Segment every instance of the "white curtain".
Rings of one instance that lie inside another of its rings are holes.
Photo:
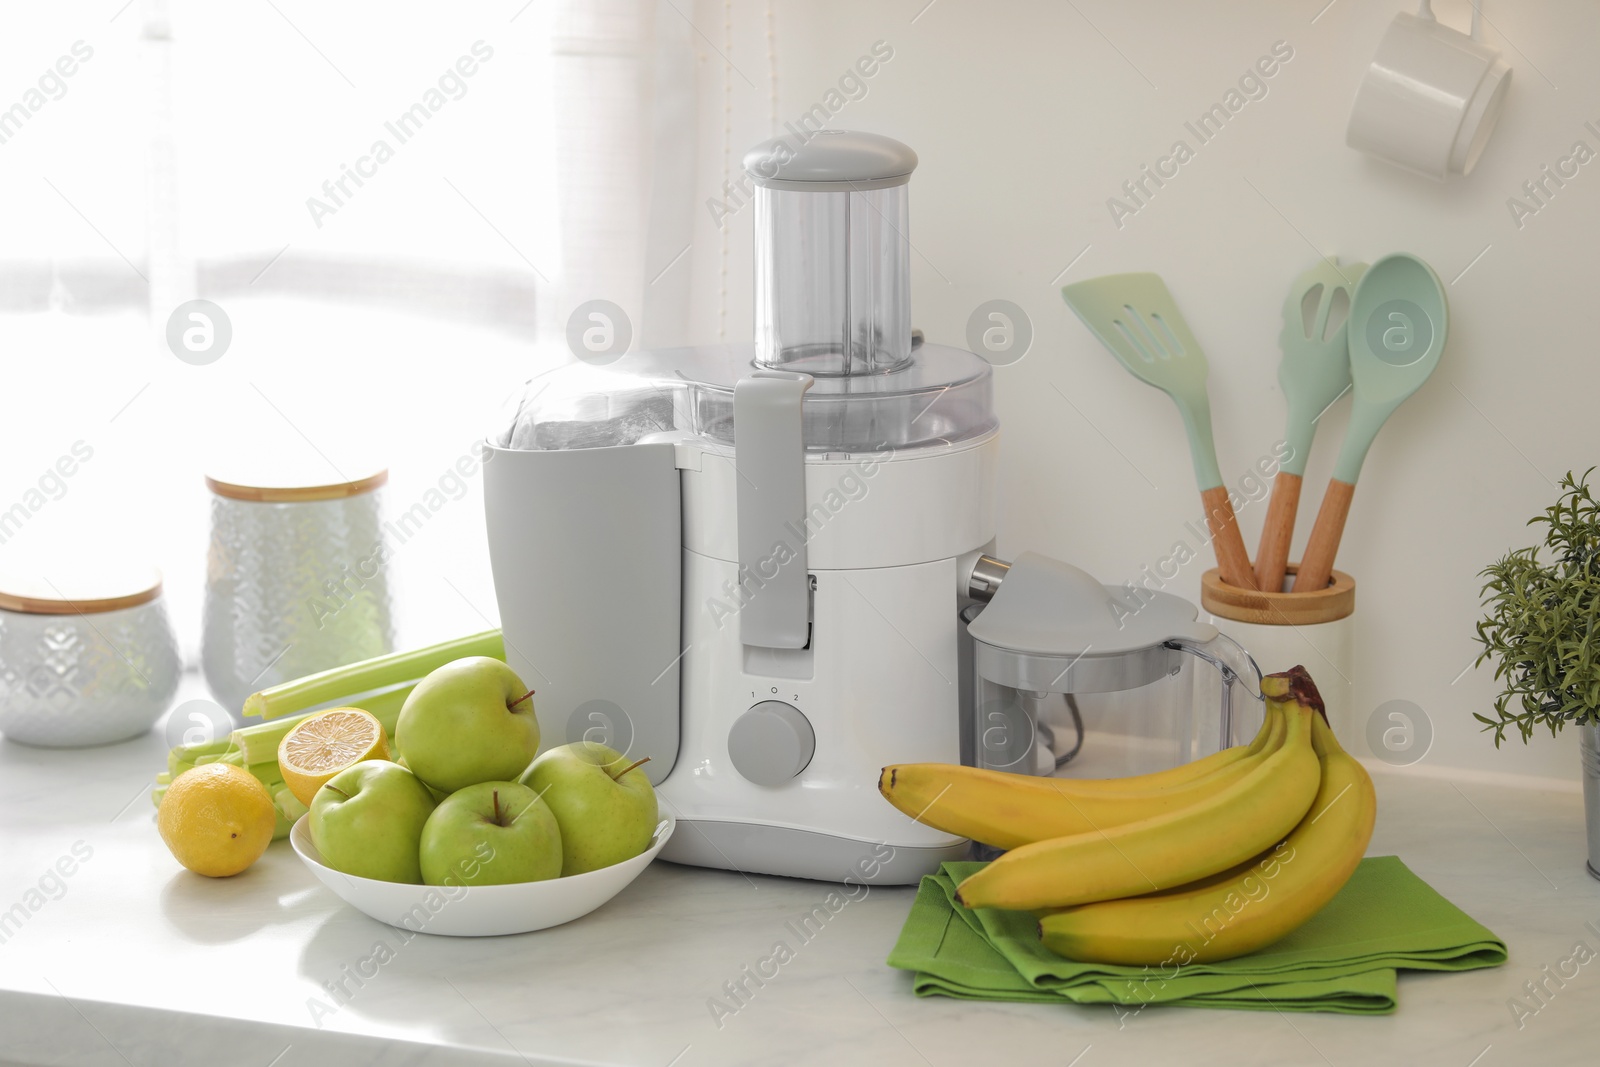
[[[89,558],[108,550],[160,565],[185,643],[196,636],[207,518],[201,471],[224,449],[334,457],[374,454],[391,468],[390,498],[403,509],[484,433],[500,398],[547,361],[568,358],[559,342],[572,307],[605,298],[626,309],[636,349],[715,339],[747,297],[748,211],[718,228],[705,211],[746,144],[769,135],[770,10],[762,0],[504,0],[462,7],[423,0],[215,4],[200,0],[134,0],[109,12],[55,4],[18,8],[0,41],[0,65],[19,74],[0,111],[21,100],[29,113],[4,129],[0,193],[13,208],[0,239],[0,395],[18,399],[0,427],[0,510],[16,499],[80,437],[95,447],[95,461],[19,535],[0,544],[0,564],[64,542]],[[481,505],[467,497],[406,548],[401,636],[414,643],[479,628],[494,610],[481,533]],[[194,368],[168,352],[164,326],[178,304],[194,295],[217,302],[232,319],[234,347],[216,363]],[[325,215],[308,209],[382,138],[395,154]],[[440,87],[452,83],[420,133],[399,142],[386,126]],[[82,41],[94,54],[35,95],[28,89]],[[737,320],[727,338],[748,336]]]
[[[632,321],[637,348],[683,343],[687,338],[691,275],[684,261],[691,253],[698,119],[694,30],[669,0],[564,0],[558,10],[551,38],[561,238],[561,279],[540,330],[560,334],[573,307],[600,298],[619,305]]]

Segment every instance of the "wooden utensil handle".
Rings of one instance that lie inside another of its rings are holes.
[[[1292,591],[1297,592],[1320,590],[1328,585],[1348,514],[1355,485],[1335,478],[1330,480],[1313,527]]]
[[[1255,565],[1255,574],[1258,588],[1263,591],[1280,592],[1286,571],[1303,479],[1300,475],[1280,470],[1275,477]]]
[[[1257,587],[1248,556],[1225,485],[1202,491],[1201,495],[1221,576],[1230,585],[1253,590]]]

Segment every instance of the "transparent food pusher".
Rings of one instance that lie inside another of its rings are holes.
[[[755,359],[764,366],[829,377],[869,375],[903,369],[912,357],[907,235],[909,231],[908,179],[917,159],[903,144],[867,135],[822,130],[807,147],[804,170],[794,167],[786,138],[753,149],[744,162],[760,189],[755,197]]]
[[[820,879],[907,883],[968,852],[966,843],[902,815],[876,794],[877,771],[887,763],[981,760],[974,719],[1010,708],[1002,691],[1046,695],[1070,691],[994,668],[1009,636],[985,632],[1049,576],[1024,555],[1002,580],[995,578],[997,426],[991,365],[971,352],[917,341],[910,324],[908,182],[918,160],[905,144],[874,134],[822,131],[801,144],[782,138],[756,146],[744,159],[755,188],[755,329],[752,343],[630,353],[604,366],[577,359],[526,383],[491,434],[485,472],[488,537],[509,662],[533,688],[546,747],[586,738],[603,741],[645,764],[662,803],[682,824],[662,856],[681,863]],[[1027,758],[1009,769],[1046,769],[1036,750],[1052,726],[1035,701]],[[1193,719],[1221,714],[1215,699],[1191,715],[1183,758],[1227,733],[1194,729]],[[1197,626],[1190,620],[1162,637],[1203,647],[1215,637]],[[1181,684],[1175,676],[1128,671],[1126,688]],[[1178,727],[1131,711],[1120,720],[1125,730]],[[1023,642],[1010,651],[1015,665],[1053,650]],[[1181,762],[1176,745],[1153,757]],[[1146,629],[1160,630],[1161,612],[1149,613]]]

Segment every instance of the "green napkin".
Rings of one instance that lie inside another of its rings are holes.
[[[890,966],[915,972],[914,989],[918,996],[942,995],[972,999],[1115,1004],[1139,1008],[1152,1003],[1244,1009],[1378,1014],[1393,1012],[1397,1004],[1396,970],[1464,970],[1497,965],[1506,960],[1505,944],[1418,878],[1395,856],[1366,858],[1336,897],[1306,924],[1276,943],[1248,956],[1212,963],[1160,968],[1081,963],[1059,957],[1039,943],[1033,914],[989,909],[969,910],[954,903],[955,885],[981,867],[981,863],[945,863],[939,873],[924,878],[903,930],[888,960]]]

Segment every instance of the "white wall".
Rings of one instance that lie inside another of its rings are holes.
[[[1164,555],[1199,511],[1183,433],[1168,399],[1130,378],[1071,315],[1056,291],[1065,282],[1122,270],[1158,270],[1208,351],[1218,450],[1231,481],[1280,438],[1284,413],[1276,378],[1280,308],[1291,280],[1324,252],[1366,261],[1399,249],[1423,256],[1450,285],[1451,338],[1437,373],[1382,433],[1365,466],[1338,565],[1358,579],[1357,719],[1391,698],[1416,702],[1433,721],[1435,745],[1423,764],[1576,778],[1579,764],[1571,735],[1495,750],[1471,715],[1489,708],[1495,689],[1488,668],[1461,673],[1474,658],[1480,569],[1509,547],[1531,541],[1525,520],[1552,499],[1561,473],[1600,462],[1593,412],[1600,162],[1592,163],[1519,229],[1506,200],[1580,139],[1600,149],[1585,120],[1600,122],[1600,8],[1583,3],[1488,4],[1488,38],[1503,49],[1515,72],[1500,127],[1473,176],[1441,186],[1364,159],[1342,143],[1353,90],[1398,2],[1337,0],[1314,21],[1325,0],[1273,3],[1081,0],[1064,3],[828,2],[778,5],[772,39],[777,98],[769,81],[765,7],[701,4],[703,185],[709,198],[723,179],[725,113],[734,167],[745,146],[812,106],[878,39],[895,53],[831,125],[882,131],[912,144],[922,161],[912,185],[914,319],[935,342],[961,344],[969,312],[986,298],[1009,298],[1030,313],[1037,336],[1026,359],[996,372],[1004,436],[1002,552],[1033,548],[1074,561],[1109,582],[1127,580]],[[1294,55],[1234,120],[1135,215],[1114,225],[1105,201],[1187,132],[1183,129],[1280,40]],[[749,335],[748,211],[719,233],[704,210],[695,222],[696,340],[716,337],[722,309],[730,339]],[[1309,469],[1294,555],[1301,550],[1346,423],[1348,399],[1325,417]],[[1246,542],[1254,549],[1265,505],[1242,511]],[[1194,563],[1172,585],[1196,599],[1201,563]],[[1465,26],[1466,4],[1441,0],[1441,17]],[[728,246],[725,296],[721,243]]]
[[[1115,270],[1162,272],[1209,352],[1220,457],[1234,478],[1279,438],[1283,413],[1275,379],[1280,304],[1291,279],[1323,252],[1363,259],[1406,248],[1436,265],[1452,284],[1453,336],[1438,373],[1382,434],[1364,472],[1340,563],[1360,581],[1357,712],[1396,698],[1420,704],[1438,733],[1425,765],[1576,777],[1572,737],[1495,752],[1471,718],[1495,693],[1487,672],[1470,672],[1480,567],[1530,536],[1524,526],[1564,471],[1600,461],[1588,408],[1600,374],[1590,363],[1600,163],[1592,163],[1519,231],[1505,206],[1518,187],[1600,123],[1600,8],[1580,3],[1489,4],[1490,38],[1503,46],[1516,74],[1500,129],[1474,176],[1440,187],[1369,162],[1342,146],[1346,107],[1397,0],[1323,2],[888,2],[704,0],[659,6],[662,39],[697,52],[701,155],[694,218],[692,329],[680,340],[749,337],[749,210],[718,228],[705,208],[748,145],[810,109],[879,40],[895,53],[832,121],[905,139],[923,159],[912,185],[915,320],[934,341],[961,344],[971,309],[997,296],[1025,307],[1037,332],[1030,355],[995,375],[1005,433],[1002,553],[1037,548],[1119,583],[1165,555],[1198,510],[1183,436],[1168,400],[1129,378],[1060,303],[1059,284]],[[388,503],[404,511],[463,453],[510,385],[533,368],[525,340],[493,329],[266,298],[229,300],[236,346],[213,368],[189,368],[150,340],[142,315],[26,314],[0,320],[0,392],[11,402],[0,425],[0,507],[17,500],[76,438],[92,442],[97,457],[0,557],[62,542],[117,546],[160,563],[184,644],[197,643],[206,517],[200,468],[222,442],[331,451],[343,436],[386,449],[395,474]],[[332,16],[304,27],[362,86],[355,92],[270,10],[216,30],[260,38],[316,108],[284,107],[286,86],[217,64],[198,25],[183,38],[202,62],[184,129],[208,136],[231,114],[227,145],[268,152],[272,167],[230,147],[215,159],[237,162],[231,181],[192,179],[183,191],[200,255],[254,248],[266,256],[408,253],[525,271],[523,256],[550,267],[538,126],[543,38],[530,20],[487,9],[448,14],[435,4],[423,22]],[[78,14],[41,9],[2,48],[19,71],[42,70],[76,36],[91,34],[98,55],[66,95],[6,146],[1,186],[23,205],[5,257],[112,258],[106,242],[141,260],[140,151],[112,135],[138,56],[133,22],[86,28]],[[483,626],[494,613],[476,480],[400,562],[405,643],[439,639]],[[304,197],[476,37],[493,39],[498,56],[449,119],[322,231],[304,217]],[[1119,230],[1104,203],[1280,39],[1295,55],[1228,127]],[[1347,417],[1343,404],[1329,414],[1308,475],[1301,544]],[[1240,516],[1253,546],[1264,509],[1255,504]],[[1439,0],[1446,19],[1464,23],[1466,0]],[[1198,562],[1173,587],[1195,598]],[[495,229],[442,183],[451,177]]]

